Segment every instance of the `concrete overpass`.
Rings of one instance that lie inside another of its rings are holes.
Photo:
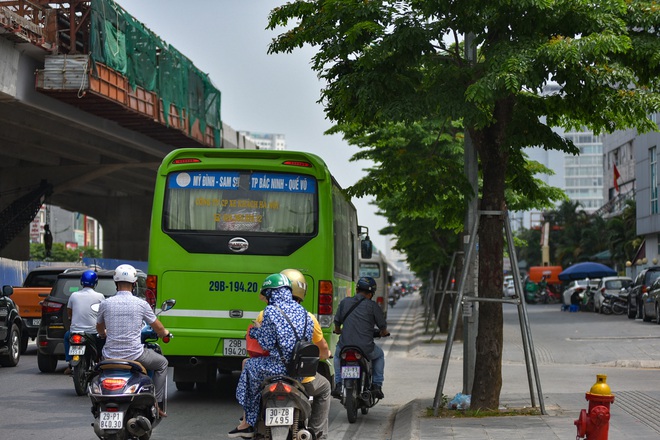
[[[120,103],[104,101],[103,96],[87,93],[84,86],[61,94],[48,94],[35,83],[37,71],[43,71],[49,56],[62,57],[62,44],[49,43],[47,21],[31,27],[35,17],[48,17],[48,12],[64,2],[8,2],[42,6],[31,11],[6,8],[0,1],[0,212],[0,234],[12,238],[0,251],[0,256],[21,260],[29,259],[29,233],[27,225],[16,230],[16,217],[23,216],[42,201],[91,216],[99,220],[104,229],[104,257],[146,261],[155,175],[162,158],[173,149],[186,146],[206,146],[214,148],[254,148],[254,145],[239,137],[232,128],[224,125],[220,145],[175,130],[155,118],[145,118]],[[83,8],[91,2],[72,1],[72,8]],[[32,208],[26,194],[32,194]],[[57,12],[60,22],[65,14]],[[70,24],[74,28],[73,17]]]

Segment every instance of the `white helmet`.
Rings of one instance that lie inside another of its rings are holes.
[[[116,268],[113,278],[115,282],[122,282],[135,283],[137,280],[137,273],[136,269],[132,266],[127,264],[122,264]]]

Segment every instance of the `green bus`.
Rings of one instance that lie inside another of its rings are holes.
[[[165,157],[158,171],[155,187],[150,235],[147,282],[154,305],[171,298],[176,299],[176,307],[160,315],[161,322],[175,335],[170,343],[160,345],[173,370],[177,390],[190,390],[197,384],[215,382],[218,372],[239,371],[246,355],[245,334],[247,326],[266,305],[259,298],[260,285],[268,275],[290,267],[300,270],[306,278],[308,289],[303,306],[317,316],[333,351],[337,337],[331,333],[334,314],[340,300],[354,293],[354,285],[359,276],[359,255],[368,256],[373,245],[357,222],[356,209],[332,176],[323,160],[313,154],[291,151],[185,148],[173,151]],[[334,376],[330,363],[321,363],[320,372],[330,379]]]

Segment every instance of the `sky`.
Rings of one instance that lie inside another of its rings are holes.
[[[118,4],[147,27],[190,59],[201,71],[205,72],[222,95],[221,115],[224,122],[236,130],[285,134],[287,149],[311,152],[323,158],[336,179],[343,188],[353,185],[365,174],[363,170],[373,164],[366,161],[348,162],[359,149],[350,145],[337,135],[330,136],[322,134],[333,125],[325,116],[323,105],[317,103],[323,83],[318,79],[310,64],[315,49],[308,47],[301,48],[290,54],[267,55],[269,43],[285,29],[266,30],[268,16],[271,10],[286,3],[286,0],[190,0],[186,2],[170,0],[115,0]],[[353,202],[357,209],[359,224],[368,227],[372,240],[377,248],[385,250],[388,241],[376,232],[388,225],[386,219],[375,214],[377,208],[370,204],[372,198],[353,198]]]

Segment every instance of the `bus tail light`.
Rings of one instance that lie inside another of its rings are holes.
[[[147,275],[146,284],[147,290],[146,288],[145,294],[146,300],[152,308],[155,310],[157,295],[157,275]]]
[[[308,167],[308,168],[312,167],[312,164],[308,162],[304,161],[290,160],[288,160],[283,162],[283,165],[295,166],[304,167]]]
[[[334,291],[332,281],[323,280],[319,282],[319,293],[318,297],[319,303],[318,309],[319,321],[322,327],[329,327],[333,319],[333,312]]]

